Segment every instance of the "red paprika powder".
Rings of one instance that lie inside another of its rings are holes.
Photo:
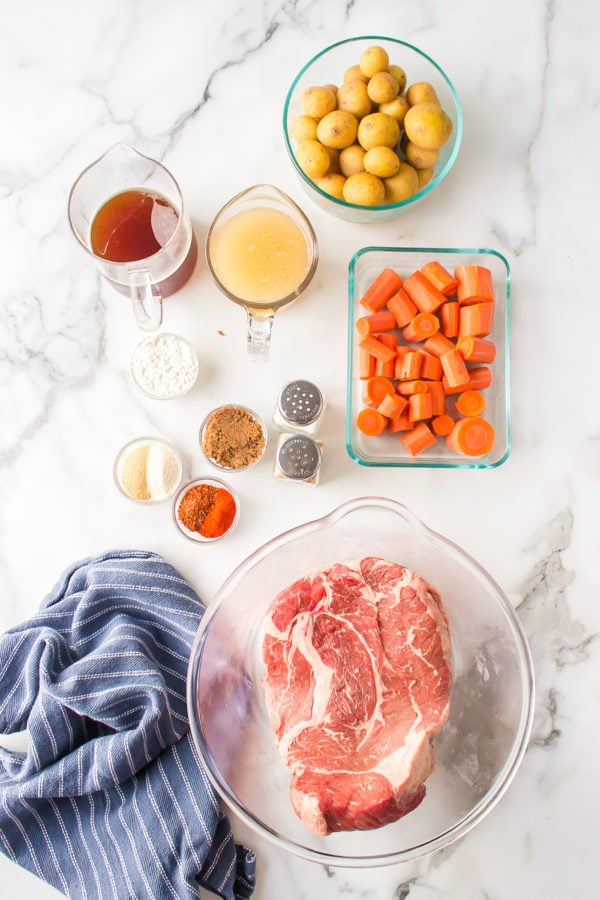
[[[188,530],[196,532],[206,539],[215,539],[224,535],[231,528],[237,512],[237,504],[235,498],[226,488],[207,483],[194,484],[183,494],[177,509],[177,516],[182,525]]]

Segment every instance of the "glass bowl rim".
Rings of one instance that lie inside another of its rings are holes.
[[[487,570],[459,545],[429,527],[403,503],[383,496],[362,496],[344,502],[325,515],[288,529],[260,546],[235,568],[221,585],[202,617],[191,648],[186,681],[186,699],[192,736],[208,777],[214,788],[247,826],[286,852],[309,861],[346,868],[380,867],[415,860],[450,845],[468,834],[499,802],[514,779],[526,752],[531,735],[535,708],[535,680],[532,656],[523,626],[504,592]],[[493,588],[495,598],[509,625],[520,662],[521,681],[523,685],[521,716],[509,756],[492,786],[473,808],[453,825],[433,839],[403,850],[366,857],[350,857],[312,849],[283,838],[273,829],[247,812],[223,780],[215,775],[209,763],[210,753],[205,744],[195,710],[194,695],[202,649],[211,623],[222,605],[226,592],[239,581],[246,571],[265,559],[274,550],[307,533],[330,527],[358,509],[371,506],[394,512],[434,542],[440,543],[469,566]]]
[[[323,199],[342,209],[348,209],[367,215],[369,211],[376,212],[401,210],[424,198],[438,186],[448,174],[456,161],[462,140],[463,126],[462,107],[453,83],[444,70],[429,54],[412,44],[397,38],[374,35],[360,35],[338,41],[326,47],[310,59],[298,72],[287,92],[283,110],[283,123],[284,140],[288,154],[297,173],[305,185],[316,192]],[[405,47],[422,57],[439,72],[450,92],[454,102],[456,118],[454,140],[450,156],[440,171],[432,178],[430,182],[410,197],[396,203],[366,206],[339,199],[323,190],[302,171],[295,157],[287,125],[289,108],[293,94],[300,80],[309,68],[324,55],[338,47],[366,40],[373,41],[385,41]]]

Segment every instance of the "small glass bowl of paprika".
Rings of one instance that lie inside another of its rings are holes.
[[[181,533],[189,539],[198,543],[211,543],[224,537],[232,531],[239,518],[239,501],[237,496],[227,483],[218,478],[209,477],[195,479],[182,485],[173,500],[173,518]]]

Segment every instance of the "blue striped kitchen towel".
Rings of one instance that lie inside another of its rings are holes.
[[[137,900],[200,897],[202,887],[227,900],[250,897],[254,887],[254,853],[236,842],[191,741],[186,708],[186,673],[191,646],[204,606],[184,578],[158,555],[141,551],[115,551],[76,563],[66,571],[34,617],[0,636],[0,734],[28,730],[27,752],[0,751],[0,851],[69,897]]]

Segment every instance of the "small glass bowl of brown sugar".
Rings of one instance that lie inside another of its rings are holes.
[[[267,445],[267,429],[256,413],[244,406],[229,404],[213,409],[205,418],[200,429],[200,445],[203,453],[210,464],[221,470],[231,472],[243,470],[255,465],[263,456]]]
[[[188,482],[181,486],[173,501],[173,518],[181,533],[190,540],[200,543],[211,543],[224,537],[230,533],[238,522],[240,507],[238,497],[227,483],[217,478],[199,478]]]

